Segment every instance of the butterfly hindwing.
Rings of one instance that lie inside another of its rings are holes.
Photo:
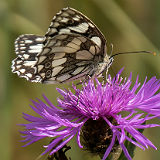
[[[86,75],[87,74],[92,74],[97,59],[97,63],[101,56],[99,55],[100,49],[93,41],[92,41],[86,37],[80,35],[74,34],[61,34],[49,39],[42,51],[37,57],[38,59],[37,64],[34,66],[36,67],[38,72],[36,73],[41,76],[43,84],[44,83],[61,83],[77,79]]]
[[[13,73],[17,73],[20,77],[23,77],[27,79],[28,80],[35,82],[39,82],[40,79],[41,78],[36,75],[35,76],[36,70],[37,69],[33,66],[37,63],[37,54],[42,51],[43,46],[44,38],[43,36],[39,36],[29,34],[23,35],[22,35],[17,38],[15,42],[15,51],[18,57],[12,61],[12,71]]]

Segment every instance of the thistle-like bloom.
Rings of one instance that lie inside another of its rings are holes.
[[[105,160],[109,154],[113,152],[114,148],[119,145],[128,159],[132,159],[124,143],[126,141],[128,141],[134,145],[139,147],[144,150],[150,146],[155,149],[157,149],[150,140],[145,137],[140,130],[145,128],[160,127],[158,124],[147,124],[146,122],[154,118],[158,118],[160,115],[160,93],[156,92],[160,89],[160,81],[153,77],[147,82],[147,77],[141,87],[137,77],[135,84],[131,88],[131,73],[128,79],[120,77],[122,70],[112,79],[109,75],[106,84],[101,84],[96,78],[96,84],[91,80],[87,83],[84,84],[81,90],[73,86],[75,93],[73,93],[69,90],[65,90],[57,89],[58,91],[63,97],[62,99],[57,99],[59,104],[57,109],[44,95],[45,103],[38,99],[38,102],[32,101],[35,107],[31,106],[32,109],[40,115],[40,117],[35,117],[24,113],[24,118],[30,122],[29,124],[23,124],[26,130],[22,132],[25,136],[24,142],[28,142],[25,146],[37,141],[46,137],[50,137],[53,139],[49,145],[45,146],[46,150],[43,154],[50,152],[51,155],[56,152],[71,140],[76,135],[78,144],[82,149],[84,147],[91,150],[91,152],[100,152],[104,154],[102,159]]]

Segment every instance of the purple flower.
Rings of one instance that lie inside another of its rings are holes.
[[[46,137],[50,137],[54,139],[49,145],[45,146],[46,150],[43,154],[50,152],[51,155],[59,150],[75,136],[77,137],[77,142],[81,149],[85,145],[91,148],[92,144],[91,140],[94,139],[94,142],[100,144],[97,139],[102,142],[102,146],[106,144],[106,147],[102,148],[104,155],[102,160],[105,160],[117,144],[121,147],[126,157],[130,160],[132,158],[123,142],[128,141],[144,150],[150,146],[155,149],[157,149],[150,140],[145,137],[139,130],[142,129],[156,127],[160,127],[158,124],[146,124],[147,121],[160,116],[160,93],[156,92],[160,89],[160,81],[153,77],[147,82],[147,77],[141,87],[137,77],[135,84],[131,87],[132,82],[131,79],[132,75],[130,74],[129,79],[120,77],[122,70],[112,79],[110,75],[108,77],[107,83],[103,85],[96,79],[96,84],[91,80],[87,83],[84,84],[81,90],[73,86],[75,94],[68,90],[57,89],[59,93],[63,96],[63,99],[58,99],[59,106],[61,109],[57,108],[48,100],[46,96],[43,96],[46,102],[45,103],[38,99],[38,102],[32,101],[35,107],[31,106],[31,108],[41,116],[38,118],[24,113],[24,118],[31,123],[22,125],[27,129],[21,133],[25,134],[23,142],[28,142],[25,146]],[[93,136],[97,136],[97,138],[92,138]],[[95,148],[91,151],[97,150]],[[98,137],[104,137],[101,139]],[[90,142],[84,142],[88,140]]]

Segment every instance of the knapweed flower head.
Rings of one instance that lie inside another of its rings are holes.
[[[25,146],[44,138],[49,137],[53,139],[49,145],[45,146],[46,150],[43,154],[50,152],[51,155],[56,152],[64,146],[76,135],[79,147],[88,149],[92,152],[104,152],[102,160],[105,160],[113,151],[115,147],[120,146],[128,160],[132,159],[125,145],[125,141],[128,141],[134,145],[144,150],[149,147],[157,149],[150,140],[145,137],[140,130],[147,128],[159,127],[160,125],[156,124],[147,124],[147,121],[160,116],[160,93],[157,92],[160,88],[160,80],[158,80],[154,77],[147,81],[147,77],[142,85],[138,82],[138,76],[135,83],[133,85],[131,79],[132,75],[130,74],[129,79],[120,77],[122,70],[112,79],[110,74],[106,83],[102,84],[95,78],[95,83],[91,80],[84,84],[83,85],[81,90],[73,86],[75,94],[69,90],[65,90],[57,89],[58,91],[63,97],[62,99],[58,98],[58,108],[56,107],[44,96],[46,103],[42,102],[41,100],[33,101],[34,106],[30,107],[41,116],[39,117],[35,117],[24,113],[24,118],[30,122],[29,124],[23,124],[26,130],[22,132],[25,138],[24,142],[28,142]]]

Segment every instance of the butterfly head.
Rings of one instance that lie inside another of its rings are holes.
[[[100,75],[105,71],[107,73],[109,68],[111,65],[114,59],[112,58],[114,57],[110,57],[106,54],[102,63],[101,61],[98,65],[97,71],[96,75],[99,76]]]

